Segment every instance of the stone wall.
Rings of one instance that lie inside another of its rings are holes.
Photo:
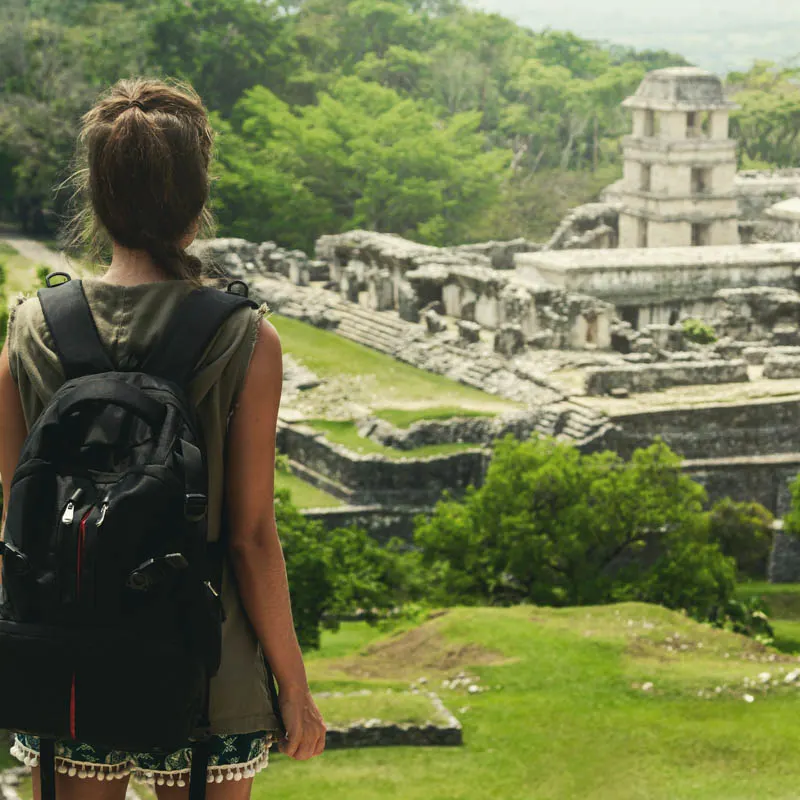
[[[609,415],[616,426],[604,436],[603,445],[628,458],[636,448],[647,447],[658,435],[674,450],[688,459],[701,459],[800,453],[800,401],[796,400],[767,400],[743,404],[725,403],[700,407],[684,407],[652,411]]]
[[[728,337],[740,342],[753,342],[789,344],[787,338],[798,338],[798,323],[800,323],[800,293],[791,289],[765,286],[755,286],[747,288],[725,289],[716,292],[714,296],[717,307],[712,323],[717,334],[722,337]]]
[[[800,538],[783,532],[779,530],[775,536],[773,547],[770,557],[768,569],[768,575],[770,583],[795,583],[800,582]]]
[[[613,367],[602,367],[590,368],[585,371],[585,392],[590,395],[600,395],[618,392],[652,392],[675,386],[744,382],[748,381],[747,363],[743,360],[727,361],[690,362],[674,361],[674,362]]]
[[[326,749],[357,748],[379,746],[458,746],[463,744],[463,730],[460,722],[445,706],[441,699],[435,692],[427,691],[426,696],[430,699],[435,719],[422,724],[410,724],[388,723],[379,719],[364,720],[345,727],[329,726],[326,736]],[[323,697],[324,692],[315,696]]]
[[[359,433],[385,446],[403,450],[411,450],[428,445],[435,445],[449,443],[474,443],[488,446],[495,440],[509,434],[521,439],[529,437],[537,428],[542,416],[542,410],[537,408],[505,413],[497,416],[477,417],[458,417],[442,420],[420,420],[403,429],[377,417],[365,418],[358,423]]]
[[[484,243],[462,245],[448,248],[444,248],[445,252],[449,252],[470,257],[476,255],[481,256],[488,259],[488,265],[495,269],[502,270],[513,270],[515,265],[515,256],[520,253],[535,252],[542,249],[543,245],[522,238],[506,242],[491,241]]]
[[[603,249],[616,248],[618,244],[620,204],[612,203],[590,203],[572,209],[564,218],[543,249],[548,250]]]
[[[304,467],[303,476],[308,478],[311,472],[324,477],[328,482],[325,488],[330,489],[330,482],[349,489],[349,500],[352,504],[369,505],[373,504],[423,506],[434,504],[446,488],[460,495],[470,484],[481,485],[490,454],[480,447],[456,454],[409,459],[405,458],[389,458],[378,454],[360,455],[326,439],[323,434],[305,425],[280,423],[278,433],[278,450],[287,455],[293,467],[295,463]]]
[[[768,208],[781,201],[800,195],[800,169],[783,169],[771,171],[741,171],[737,174],[735,182],[735,190],[738,201],[740,220],[758,220]]]
[[[786,455],[696,459],[687,460],[682,468],[691,478],[704,486],[711,504],[727,497],[740,501],[752,501],[760,503],[776,516],[785,515],[790,503],[789,483],[800,473],[800,455],[792,453]]]
[[[535,286],[550,285],[572,293],[580,293],[612,303],[619,308],[640,308],[641,323],[668,323],[673,313],[694,313],[698,305],[714,303],[714,294],[721,289],[767,286],[795,289],[795,273],[800,267],[800,244],[762,244],[746,247],[687,247],[596,251],[592,250],[523,254],[516,257],[518,278]],[[662,311],[657,315],[643,313],[651,307]]]
[[[329,529],[355,527],[365,530],[376,540],[384,544],[394,537],[398,537],[408,542],[413,541],[414,521],[418,514],[430,514],[431,505],[414,507],[382,505],[360,506],[349,506],[333,507],[335,508],[304,509],[303,513],[307,518],[320,521]]]
[[[416,322],[431,308],[455,319],[478,324],[483,330],[498,331],[507,325],[517,328],[517,350],[528,344],[549,347],[608,347],[612,309],[608,304],[583,295],[574,295],[551,286],[534,287],[519,284],[508,267],[512,259],[522,253],[531,253],[535,248],[527,243],[490,244],[455,248],[436,248],[407,241],[398,236],[362,231],[321,237],[317,243],[316,254],[329,264],[332,280],[338,283],[342,296],[356,302],[363,300],[372,310],[397,310],[403,319]],[[492,268],[499,262],[505,269]],[[507,330],[502,342],[510,338]]]
[[[329,280],[329,266],[324,262],[310,259],[303,251],[296,250],[290,251],[280,247],[272,242],[253,243],[239,238],[219,238],[206,240],[196,240],[191,247],[191,251],[206,263],[214,266],[224,273],[248,278],[255,274],[271,273],[281,275],[298,285],[308,285],[310,281]]]

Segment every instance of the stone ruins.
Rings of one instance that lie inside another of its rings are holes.
[[[438,248],[375,232],[355,231],[319,238],[313,257],[275,245],[226,238],[197,244],[199,253],[241,279],[276,312],[334,332],[410,364],[519,403],[519,409],[489,418],[422,421],[402,430],[341,398],[331,406],[341,419],[354,419],[359,434],[401,453],[428,444],[463,441],[475,446],[447,456],[410,458],[355,454],[304,423],[303,400],[325,383],[289,358],[278,442],[294,472],[347,501],[346,508],[311,512],[335,524],[356,520],[381,537],[408,531],[413,514],[432,506],[443,489],[459,492],[483,479],[492,440],[509,432],[521,437],[537,432],[562,438],[585,450],[612,449],[626,456],[659,436],[684,457],[684,470],[706,486],[709,496],[759,501],[778,515],[788,509],[788,482],[800,469],[800,171],[735,174],[735,145],[728,137],[728,104],[719,79],[701,70],[680,68],[652,72],[625,105],[633,110],[633,134],[624,141],[625,174],[598,202],[573,210],[546,244],[520,240]],[[799,564],[791,578],[800,580],[800,557],[780,535],[772,572],[785,578],[788,564]]]

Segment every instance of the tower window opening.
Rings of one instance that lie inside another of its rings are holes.
[[[652,167],[648,164],[641,164],[640,181],[640,190],[649,192],[652,188]]]
[[[646,110],[645,115],[645,126],[644,133],[645,137],[655,137],[658,132],[658,127],[656,113],[654,110]]]
[[[691,169],[691,191],[693,195],[705,194],[711,191],[711,184],[712,174],[710,168],[695,167]]]
[[[693,223],[691,230],[691,242],[692,246],[708,246],[710,243],[710,237],[711,225],[706,223]]]

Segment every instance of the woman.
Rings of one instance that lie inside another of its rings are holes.
[[[191,386],[208,454],[209,486],[209,536],[216,538],[224,498],[230,511],[230,534],[222,596],[225,609],[222,665],[211,686],[212,754],[208,774],[208,800],[247,800],[255,774],[266,765],[270,743],[279,737],[279,724],[267,690],[262,650],[278,682],[280,712],[287,734],[278,741],[281,751],[295,759],[306,760],[324,750],[325,726],[310,693],[292,619],[285,566],[276,527],[273,504],[276,423],[281,392],[282,360],[279,336],[261,313],[242,308],[224,324],[203,357]],[[200,282],[202,263],[185,251],[200,229],[208,226],[209,167],[213,138],[205,109],[192,88],[150,80],[122,80],[84,116],[80,142],[81,169],[76,173],[83,204],[76,217],[75,230],[86,235],[97,254],[105,240],[114,251],[104,276],[84,280],[84,289],[104,345],[117,369],[132,369],[153,345],[180,301]],[[64,379],[38,300],[31,298],[12,310],[7,342],[0,356],[0,469],[5,497],[29,426]],[[56,743],[58,800],[123,800],[130,774],[154,781],[159,800],[188,797],[190,747],[166,756],[105,750],[86,742],[64,741]],[[38,740],[18,734],[12,752],[38,772]],[[35,774],[34,789],[38,800],[39,782]],[[224,446],[227,475],[222,476]]]

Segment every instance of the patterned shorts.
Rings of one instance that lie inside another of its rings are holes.
[[[104,749],[76,741],[64,740],[55,743],[57,771],[61,774],[103,780],[132,776],[137,779],[161,785],[182,787],[188,785],[191,766],[191,749],[188,747],[167,755],[135,753]],[[209,783],[251,778],[267,766],[269,749],[274,737],[267,732],[211,736],[211,753],[207,775]],[[17,733],[10,753],[28,766],[39,766],[39,742],[38,737]]]

